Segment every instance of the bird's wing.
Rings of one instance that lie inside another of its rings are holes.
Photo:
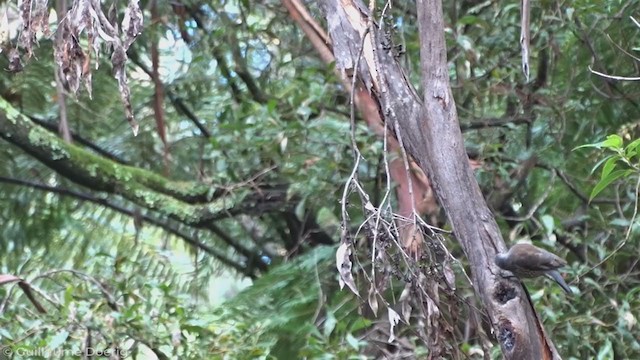
[[[512,261],[520,267],[526,269],[541,271],[555,270],[566,265],[566,262],[561,258],[553,254],[542,249],[536,248],[536,251],[519,251],[512,254]]]
[[[541,270],[554,270],[562,267],[566,265],[566,261],[563,259],[549,252],[543,250],[536,255],[538,266]]]

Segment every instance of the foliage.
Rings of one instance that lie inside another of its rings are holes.
[[[382,311],[373,317],[364,301],[338,289],[334,246],[317,246],[338,240],[341,193],[354,163],[349,140],[350,97],[333,73],[333,66],[322,63],[308,40],[277,1],[158,2],[160,14],[151,21],[150,3],[142,2],[146,27],[130,48],[127,66],[133,111],[141,128],[137,138],[131,132],[106,57],[91,59],[104,65],[93,71],[93,94],[67,98],[66,110],[75,146],[111,161],[147,170],[144,180],[162,176],[175,184],[211,189],[208,200],[239,191],[258,199],[201,227],[163,213],[163,203],[153,210],[118,193],[78,185],[78,180],[58,172],[3,136],[0,154],[0,274],[15,274],[31,284],[48,314],[39,314],[17,285],[0,286],[0,348],[82,350],[90,332],[92,347],[106,350],[113,344],[144,356],[190,359],[366,358],[390,354],[371,334],[389,328]],[[640,358],[637,317],[640,312],[637,207],[639,107],[634,93],[637,83],[604,80],[588,71],[626,75],[634,73],[636,61],[624,52],[635,53],[639,29],[627,16],[638,1],[537,2],[532,6],[532,81],[526,82],[520,68],[518,4],[468,1],[446,3],[448,57],[454,93],[467,148],[481,164],[476,174],[509,243],[527,238],[567,258],[567,279],[580,295],[569,299],[558,289],[534,280],[526,283],[546,328],[566,359]],[[53,38],[41,37],[31,59],[23,55],[23,72],[0,74],[0,94],[23,114],[56,127],[60,112],[54,74]],[[451,324],[448,330],[462,341],[450,344],[474,359],[482,352],[481,321],[474,323],[473,288],[464,275],[465,256],[448,236],[444,243],[460,262],[455,294],[443,296],[443,312]],[[382,20],[394,27],[389,35],[411,82],[419,83],[419,58],[415,6],[393,3]],[[386,193],[383,146],[358,117],[356,139],[363,156],[358,178],[377,206]],[[217,283],[229,278],[229,270],[253,278],[253,285],[216,307]],[[396,335],[416,353],[425,351],[420,333],[423,319],[411,318]],[[361,258],[354,260],[357,286],[361,286],[370,262],[370,241],[364,232],[355,242]],[[168,145],[162,143],[154,100],[158,78],[163,86],[163,113]],[[286,186],[285,200],[265,209],[259,194],[276,186]],[[404,273],[389,273],[394,285],[385,296],[395,306],[405,281]],[[351,203],[347,205],[355,233],[365,213]],[[322,24],[323,13],[310,3],[310,14]],[[431,220],[447,229],[446,218],[436,213]],[[159,51],[160,66],[154,70],[153,51]],[[418,264],[427,273],[432,270],[426,259]],[[1,67],[9,69],[11,59],[1,59]],[[128,182],[120,182],[112,189],[123,190]],[[55,191],[73,190],[76,196]],[[124,6],[115,13],[124,16]]]
[[[124,354],[134,354],[154,348],[169,355],[190,358],[202,358],[206,353],[206,348],[191,347],[189,328],[194,319],[189,316],[197,306],[198,293],[189,288],[193,277],[176,266],[180,262],[171,253],[154,246],[135,246],[129,237],[125,237],[115,246],[102,249],[90,246],[87,250],[89,257],[75,263],[72,258],[67,258],[68,269],[54,269],[49,266],[60,261],[49,256],[46,251],[25,254],[20,270],[37,290],[37,299],[47,305],[48,313],[35,317],[32,304],[11,287],[0,288],[0,293],[4,299],[0,324],[4,324],[0,332],[5,353],[36,359],[77,357],[88,348],[95,352],[120,351]],[[73,249],[66,254],[81,255]]]
[[[131,256],[133,250],[121,242],[115,254],[98,254],[82,266],[95,275],[90,276],[77,270],[53,270],[31,276],[31,284],[52,289],[45,296],[56,305],[55,310],[35,321],[18,314],[31,313],[29,301],[10,305],[2,315],[2,323],[13,325],[9,328],[3,327],[0,332],[6,346],[15,354],[31,354],[31,358],[51,358],[51,354],[81,354],[89,340],[92,348],[107,352],[110,344],[119,344],[121,353],[136,356],[150,353],[150,349],[173,358],[192,359],[321,358],[360,358],[359,352],[367,343],[356,334],[370,325],[370,321],[356,315],[354,297],[347,292],[336,292],[335,274],[329,270],[333,267],[334,247],[320,247],[290,262],[280,266],[254,283],[250,288],[220,306],[213,312],[207,313],[205,304],[184,291],[186,274],[180,275],[171,264],[171,258],[162,259],[163,253],[146,252]],[[124,305],[115,310],[111,306],[116,303]],[[146,268],[147,272],[139,272],[137,268]],[[34,267],[27,264],[25,272]],[[154,277],[162,281],[148,281]],[[111,285],[115,288],[102,288]]]
[[[630,178],[632,174],[636,174],[640,173],[640,169],[638,166],[638,146],[640,146],[640,139],[635,140],[623,148],[623,139],[618,134],[608,136],[606,140],[598,143],[582,145],[578,149],[587,147],[604,148],[609,150],[614,153],[606,157],[595,165],[594,171],[602,164],[604,163],[601,171],[600,180],[593,189],[589,198],[590,201],[609,185],[620,178]]]
[[[281,265],[254,283],[252,287],[241,293],[216,310],[210,323],[212,330],[216,335],[212,351],[214,356],[229,359],[245,359],[264,358],[283,359],[306,358],[362,358],[358,355],[365,345],[365,341],[358,334],[370,325],[370,321],[356,315],[355,310],[357,304],[351,294],[345,291],[336,292],[336,275],[332,272],[335,247],[322,247],[312,251],[289,263]]]

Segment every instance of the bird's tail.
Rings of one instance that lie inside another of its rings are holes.
[[[567,294],[571,294],[573,293],[571,289],[560,274],[559,272],[554,270],[555,271],[548,271],[547,274],[550,278],[554,280]]]

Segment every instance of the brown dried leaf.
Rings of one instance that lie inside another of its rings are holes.
[[[82,70],[82,76],[85,87],[89,95],[89,98],[92,99],[92,83],[91,60],[91,52],[89,51],[86,55],[83,63]]]
[[[406,250],[409,255],[415,260],[421,259],[422,251],[422,244],[424,243],[424,239],[423,234],[414,222],[400,228],[400,232],[401,240],[403,246]]]
[[[87,28],[92,28],[97,26],[97,14],[92,8],[93,5],[91,0],[76,0],[65,18],[60,21],[60,24],[67,22],[73,35],[78,36]]]
[[[412,283],[407,283],[404,288],[399,298],[398,302],[402,304],[401,307],[402,316],[405,322],[409,323],[410,318],[412,310],[412,307],[409,300],[410,300],[411,291]]]
[[[65,89],[75,95],[83,82],[90,96],[92,85],[91,60],[94,52],[96,61],[94,66],[98,67],[101,47],[105,44],[113,51],[111,58],[114,76],[118,82],[119,91],[125,110],[125,114],[136,136],[139,127],[134,119],[125,67],[127,59],[126,51],[139,35],[143,27],[143,14],[138,0],[129,0],[122,22],[122,33],[120,33],[117,21],[117,11],[113,3],[109,11],[109,17],[103,12],[100,0],[74,0],[71,8],[67,13],[63,7],[58,9],[58,24],[54,54],[58,78]],[[37,42],[36,34],[40,31],[47,35],[49,31],[48,23],[49,19],[48,0],[22,0],[19,10],[22,21],[21,34],[17,44],[31,57],[33,46]],[[10,72],[17,72],[22,70],[19,52],[14,49],[8,54]],[[4,37],[5,19],[0,19],[0,42]],[[87,49],[83,49],[81,44],[84,35],[87,40]]]
[[[48,0],[32,0],[33,2],[32,6],[33,10],[31,16],[31,26],[35,28],[36,31],[42,31],[45,37],[50,37],[49,20]]]
[[[35,40],[35,32],[31,24],[31,1],[23,0],[20,7],[19,11],[22,19],[22,31],[21,35],[18,40],[18,46],[22,47],[29,55],[32,54],[32,47]]]
[[[138,125],[134,118],[130,97],[130,89],[128,85],[125,66],[127,59],[126,51],[141,31],[143,22],[142,13],[137,0],[130,0],[122,22],[123,32],[120,36],[113,5],[109,11],[109,17],[101,10],[101,4],[99,0],[76,0],[64,20],[60,22],[58,31],[60,39],[56,47],[56,59],[63,84],[70,92],[76,94],[82,81],[91,97],[92,80],[91,65],[92,52],[95,54],[97,68],[99,61],[101,46],[105,44],[112,49],[111,60],[113,68],[113,74],[117,82],[126,117],[135,136],[138,132]],[[88,47],[85,52],[80,46],[79,40],[85,32],[87,39]]]
[[[8,68],[7,70],[12,73],[17,73],[22,71],[23,69],[23,65],[22,65],[19,51],[16,48],[12,48],[9,52],[7,56],[8,58]]]
[[[449,261],[445,261],[442,265],[443,272],[445,280],[451,291],[455,291],[456,290],[455,279],[455,274],[452,268],[451,269],[451,264]]]
[[[413,310],[413,308],[410,302],[406,301],[401,304],[401,308],[402,318],[408,324],[411,318],[411,314]]]
[[[38,43],[36,35],[40,30],[45,36],[49,36],[50,31],[48,25],[49,16],[48,15],[48,0],[23,0],[19,8],[20,16],[22,20],[22,27],[20,36],[18,39],[18,46],[23,48],[29,57],[31,57],[33,53],[33,45]]]
[[[377,317],[378,306],[377,293],[375,287],[376,286],[372,283],[369,289],[368,296],[368,302],[371,309],[376,317]]]
[[[531,5],[530,0],[521,0],[521,34],[520,41],[522,57],[522,69],[527,81],[529,81],[530,73],[529,57],[530,51],[530,41],[531,37],[530,32],[530,17]]]
[[[122,28],[124,36],[123,43],[125,49],[126,51],[129,47],[142,32],[143,22],[142,12],[139,6],[138,0],[130,0],[127,8],[125,11],[124,17],[122,23]]]
[[[1,18],[0,21],[0,45],[3,47],[10,42],[10,26],[8,16],[8,8],[5,8]],[[1,47],[0,51],[2,51]]]
[[[440,315],[440,311],[437,304],[436,303],[430,296],[427,296],[425,300],[427,304],[427,317],[428,325],[432,327],[434,330],[437,326]]]
[[[399,323],[401,319],[399,314],[389,307],[388,308],[388,319],[390,326],[390,336],[388,340],[389,343],[392,343],[395,339],[395,326]]]
[[[359,293],[355,284],[351,270],[352,270],[352,263],[350,259],[351,251],[351,246],[347,242],[343,242],[337,250],[336,255],[336,262],[337,268],[340,274],[339,283],[342,290],[345,284],[349,287],[351,291],[359,297],[360,297]]]
[[[47,313],[47,312],[44,308],[36,299],[33,293],[33,291],[31,287],[28,283],[24,281],[19,281],[18,285],[23,291],[27,297],[40,313]]]
[[[130,100],[130,89],[127,82],[127,76],[125,67],[127,56],[122,44],[118,44],[115,48],[111,58],[114,75],[118,83],[121,99],[123,103],[126,117],[132,129],[134,136],[138,135],[139,126],[135,120],[132,107]]]
[[[91,73],[89,63],[90,61],[92,48],[90,46],[85,52],[82,48],[79,40],[85,31],[89,37],[97,32],[96,28],[99,20],[96,11],[91,7],[96,5],[89,0],[79,0],[74,2],[73,6],[58,26],[55,50],[55,57],[61,81],[66,90],[73,94],[77,94],[82,81],[86,86],[91,83]],[[88,88],[89,95],[91,96],[91,89]]]

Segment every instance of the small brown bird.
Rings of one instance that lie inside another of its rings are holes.
[[[546,276],[554,280],[568,294],[572,294],[572,291],[557,270],[567,264],[565,260],[554,254],[530,244],[521,243],[513,245],[508,252],[497,254],[495,258],[495,262],[498,267],[511,272],[519,278],[531,278],[541,276]]]

